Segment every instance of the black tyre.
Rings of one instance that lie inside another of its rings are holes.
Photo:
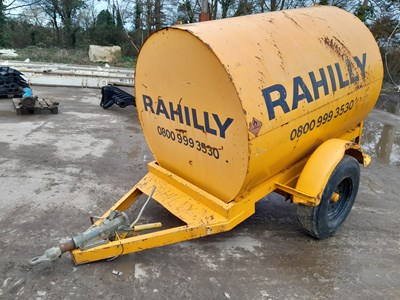
[[[351,156],[345,155],[336,167],[332,173],[325,188],[320,204],[314,207],[302,205],[298,205],[297,210],[298,220],[304,231],[315,238],[322,239],[328,238],[336,232],[347,217],[351,210],[355,200],[358,191],[360,178],[360,169],[358,161]]]

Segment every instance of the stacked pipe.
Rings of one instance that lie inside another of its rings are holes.
[[[23,74],[20,72],[12,68],[8,67],[0,67],[0,95],[4,95],[21,96],[21,91],[19,91],[19,86],[28,86],[28,84],[22,76]]]

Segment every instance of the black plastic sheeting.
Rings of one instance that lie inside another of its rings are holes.
[[[0,95],[8,95],[21,96],[21,92],[18,90],[19,86],[26,87],[30,86],[28,84],[22,76],[23,74],[20,72],[12,68],[8,67],[0,67]]]
[[[106,109],[110,108],[113,104],[115,104],[122,108],[124,108],[129,105],[132,105],[136,107],[136,103],[135,98],[134,96],[114,86],[108,85],[107,86],[103,86],[101,89],[102,97],[100,104],[100,106]]]

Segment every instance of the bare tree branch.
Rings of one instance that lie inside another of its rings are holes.
[[[11,7],[9,6],[16,2],[16,0],[14,0],[14,1],[10,3],[10,4],[6,6],[4,10],[7,11],[16,9],[26,7],[31,6],[33,5],[41,2],[41,0],[38,0],[32,3],[27,4],[23,4],[16,6]]]
[[[128,32],[125,27],[126,26],[122,26],[123,29],[129,41],[135,49],[138,53],[139,52],[139,48],[136,46]],[[116,4],[118,14],[120,15],[121,21],[122,19],[121,11],[119,7],[119,3]]]
[[[9,7],[14,4],[17,0],[13,0],[12,2],[6,5],[4,5],[6,8]]]

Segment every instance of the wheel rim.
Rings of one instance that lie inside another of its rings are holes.
[[[334,193],[338,194],[339,196],[338,200],[335,201],[331,199],[328,204],[328,212],[327,216],[328,218],[328,222],[330,226],[335,226],[343,221],[346,216],[344,215],[348,201],[351,196],[352,192],[352,182],[351,178],[345,178],[335,187]]]

